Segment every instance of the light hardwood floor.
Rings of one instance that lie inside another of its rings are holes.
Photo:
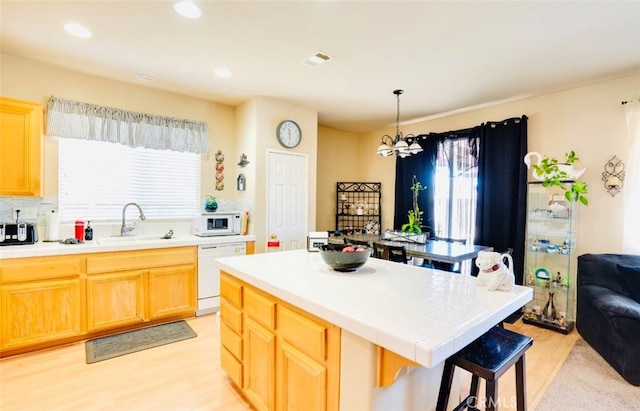
[[[251,409],[229,382],[219,363],[219,317],[215,314],[186,320],[199,337],[88,365],[85,361],[85,351],[83,342],[0,360],[0,411],[74,410],[163,411],[231,411]],[[575,330],[567,335],[524,324],[519,320],[506,328],[534,337],[533,347],[526,354],[528,409],[533,410],[547,386],[570,351],[577,337]],[[515,379],[512,369],[500,379],[500,410],[515,409]],[[462,386],[468,379],[462,376]]]

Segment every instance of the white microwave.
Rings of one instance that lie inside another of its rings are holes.
[[[193,234],[200,236],[240,235],[242,223],[242,214],[236,212],[224,213],[213,212],[215,213],[204,213],[196,215],[193,220]]]

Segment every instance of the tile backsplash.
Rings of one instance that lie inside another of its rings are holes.
[[[0,222],[4,223],[15,222],[16,217],[12,210],[32,208],[37,209],[36,218],[20,218],[21,221],[36,224],[39,240],[45,239],[45,230],[47,215],[53,210],[58,210],[58,197],[4,197],[0,198]],[[127,225],[135,225],[135,235],[163,234],[171,230],[176,234],[192,234],[192,218],[155,219],[149,218],[144,221],[127,221]],[[91,226],[94,231],[94,238],[119,235],[120,231],[121,219],[106,221],[91,221]],[[228,200],[220,199],[218,212],[241,211],[252,211],[252,202],[244,199],[236,200]],[[74,236],[74,221],[60,221],[59,234],[62,239]]]

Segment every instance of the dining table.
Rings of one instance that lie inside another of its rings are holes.
[[[480,251],[492,251],[493,247],[483,245],[471,244],[465,244],[458,242],[452,242],[443,240],[431,239],[425,243],[421,243],[413,241],[404,241],[385,238],[383,234],[367,234],[355,233],[353,234],[344,234],[329,237],[329,242],[336,244],[344,243],[344,239],[350,240],[367,241],[372,244],[375,242],[383,245],[394,246],[404,246],[406,250],[407,256],[422,258],[426,260],[437,261],[452,264],[459,263],[476,257]]]

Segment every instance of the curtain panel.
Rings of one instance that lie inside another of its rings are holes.
[[[504,252],[509,248],[513,249],[512,254],[516,283],[523,285],[527,184],[527,169],[522,160],[528,151],[527,138],[527,116],[520,118],[512,118],[498,122],[488,122],[483,125],[480,146],[478,178],[478,204],[476,219],[475,243],[492,246],[496,252]]]
[[[181,152],[190,152],[198,154],[206,154],[210,152],[209,143],[208,125],[204,122],[194,121],[150,114],[134,112],[86,103],[60,99],[52,96],[47,105],[47,115],[46,134],[59,137],[81,139],[117,143],[132,147],[142,147],[161,150],[169,150]]]
[[[432,236],[437,223],[434,219],[435,180],[438,151],[447,139],[466,139],[477,149],[478,173],[478,193],[476,214],[474,243],[491,246],[498,252],[504,252],[508,249],[513,249],[514,272],[517,284],[523,284],[525,230],[526,214],[527,169],[523,162],[524,156],[527,152],[527,116],[512,118],[497,122],[488,122],[472,128],[442,133],[431,133],[420,143],[425,151],[403,159],[396,157],[396,165],[394,227],[398,228],[407,220],[406,211],[412,208],[412,194],[409,188],[414,174],[428,188],[420,194],[420,207],[424,211],[423,224],[427,226]],[[477,271],[472,265],[474,275]]]
[[[630,254],[640,254],[640,242],[638,239],[638,232],[640,232],[640,219],[637,211],[640,207],[640,100],[638,98],[630,102],[627,102],[624,107],[629,139],[629,151],[625,176],[623,243],[623,252]]]

